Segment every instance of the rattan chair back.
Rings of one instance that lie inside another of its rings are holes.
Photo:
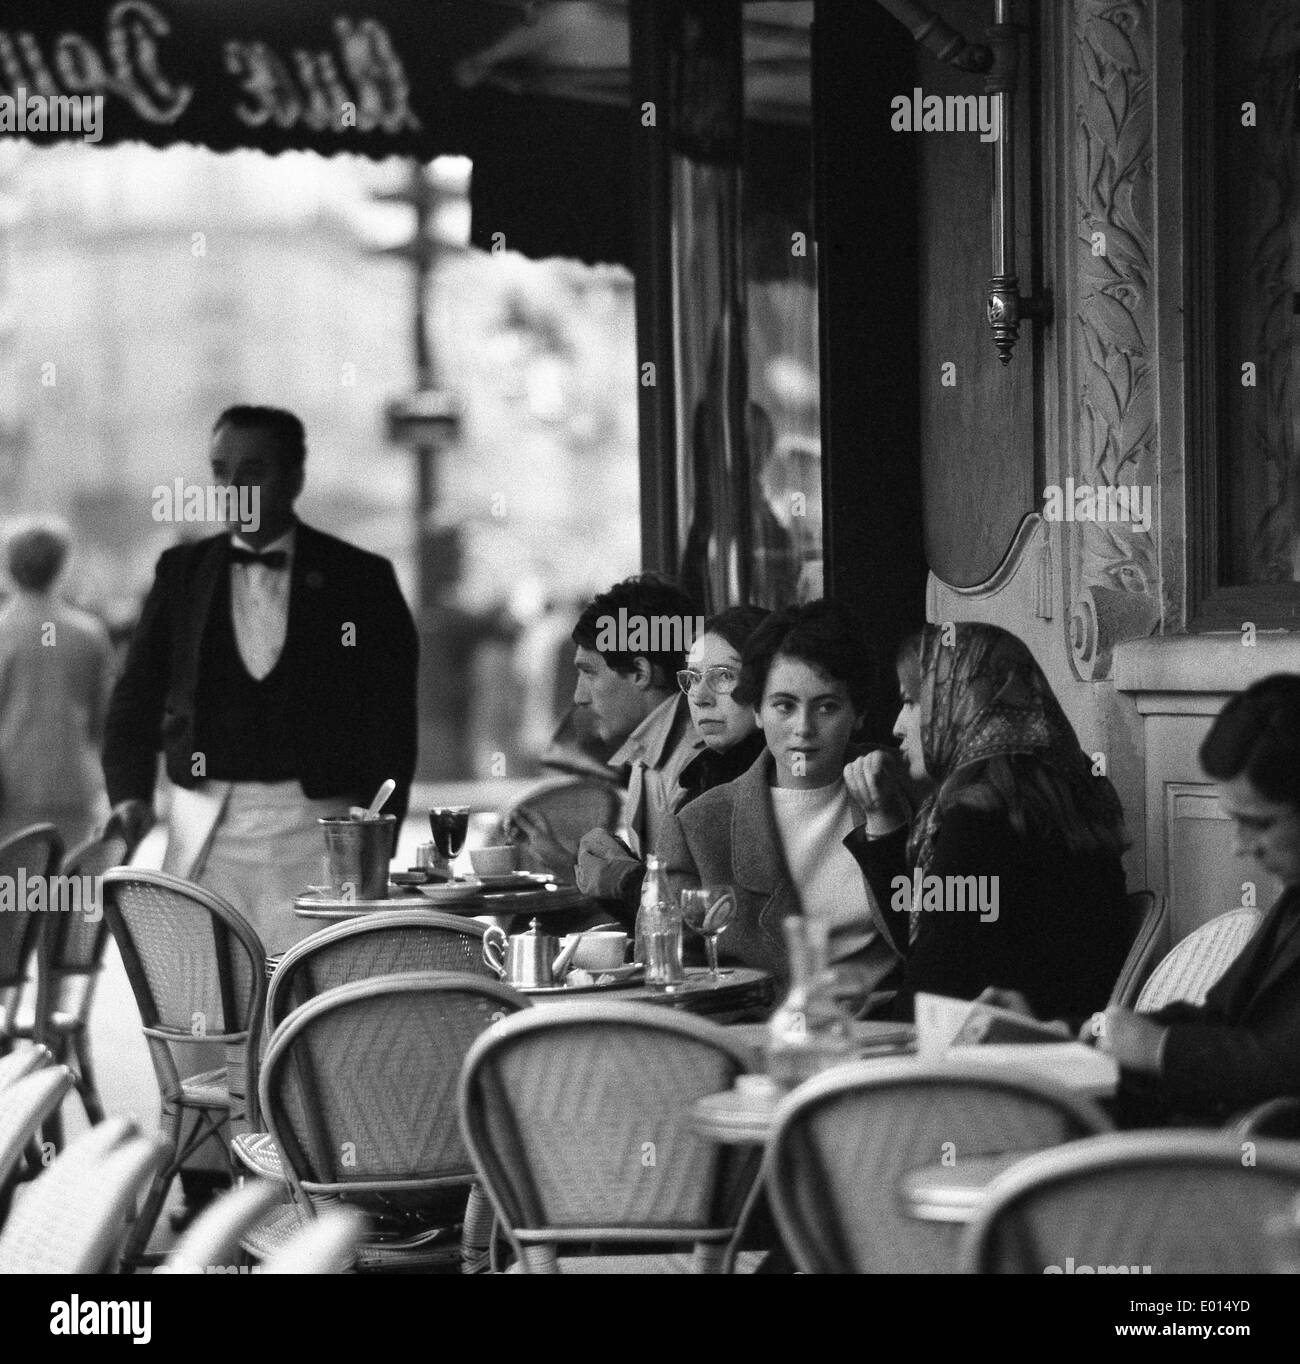
[[[0,1100],[0,1207],[24,1151],[35,1138],[42,1124],[59,1106],[72,1084],[71,1072],[65,1067],[47,1067],[37,1070],[5,1088]]]
[[[267,1030],[272,1032],[293,1010],[327,990],[359,980],[406,972],[452,971],[497,980],[497,976],[483,961],[482,944],[486,926],[479,922],[429,910],[377,911],[332,925],[298,943],[285,954],[270,981],[267,1000]]]
[[[749,1066],[749,1055],[719,1024],[644,1003],[573,1002],[505,1020],[491,1029],[471,1050],[462,1075],[460,1105],[466,1141],[505,1232],[524,1263],[534,1269],[562,1243],[609,1241],[708,1244],[723,1254],[731,1243],[757,1179],[759,1153],[752,1148],[719,1146],[695,1133],[689,1115],[695,1100],[728,1089]]]
[[[466,974],[433,972],[392,975],[352,982],[316,996],[290,1014],[275,1032],[264,1060],[261,1083],[265,1122],[275,1140],[292,1187],[307,1196],[412,1192],[472,1184],[473,1168],[460,1136],[456,1107],[457,1082],[467,1051],[490,1024],[528,1005],[524,997],[497,982]]]
[[[765,1158],[765,1186],[785,1243],[799,1269],[812,1273],[953,1273],[958,1263],[960,1228],[952,1224],[918,1221],[910,1216],[900,1194],[900,1181],[910,1170],[961,1162],[962,1158],[1042,1149],[1091,1133],[1107,1131],[1113,1126],[1098,1106],[1050,1082],[1024,1073],[976,1071],[957,1062],[939,1061],[927,1064],[871,1062],[842,1065],[800,1086],[781,1103]]]
[[[128,854],[128,844],[121,835],[95,837],[69,852],[59,870],[59,877],[78,880],[75,903],[80,903],[81,911],[54,915],[43,936],[43,960],[58,973],[88,975],[98,971],[108,930],[102,915],[98,895],[98,880],[111,868],[124,865]]]
[[[1238,908],[1222,914],[1202,925],[1178,943],[1163,959],[1150,975],[1138,994],[1134,1008],[1143,1013],[1155,1012],[1174,1000],[1200,1005],[1210,988],[1220,979],[1256,931],[1264,913],[1258,909]]]
[[[26,827],[0,843],[0,894],[13,898],[10,904],[0,904],[0,1047],[6,1047],[13,1033],[21,990],[26,981],[39,936],[49,915],[30,908],[33,903],[28,887],[39,878],[48,878],[55,870],[62,852],[61,839],[54,824],[44,823]]]
[[[124,864],[128,854],[128,843],[120,834],[89,839],[67,854],[58,875],[66,889],[61,891],[73,911],[51,914],[40,937],[36,1007],[36,1029],[38,1035],[56,1011],[68,1021],[84,1027],[88,1019],[95,981],[101,967],[109,929],[99,898],[100,879],[110,868]]]
[[[0,1234],[0,1274],[19,1273],[64,1274],[98,1274],[114,1268],[127,1217],[165,1155],[159,1143],[140,1137],[134,1124],[124,1119],[110,1119],[90,1129],[46,1169],[16,1203]]]
[[[177,1041],[238,1041],[242,1035],[260,1034],[266,986],[265,951],[255,931],[231,904],[207,889],[162,872],[121,868],[105,873],[102,883],[105,914],[120,951],[147,1033]]]
[[[1131,932],[1130,947],[1109,999],[1109,1005],[1132,1008],[1138,994],[1155,965],[1167,953],[1169,929],[1169,902],[1167,897],[1143,890],[1128,895]]]
[[[1286,1211],[1300,1189],[1300,1151],[1294,1143],[1260,1140],[1245,1147],[1239,1138],[1218,1132],[1136,1132],[1094,1137],[1028,1158],[993,1182],[964,1239],[963,1268],[976,1273],[1264,1274],[1274,1269],[1277,1253],[1265,1230],[1270,1217]]]

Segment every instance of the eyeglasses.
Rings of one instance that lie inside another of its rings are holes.
[[[689,694],[694,687],[702,682],[709,690],[719,695],[728,695],[735,691],[740,679],[740,670],[728,665],[713,665],[702,670],[684,669],[677,672],[676,677],[682,693]]]

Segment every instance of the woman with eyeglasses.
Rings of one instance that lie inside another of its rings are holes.
[[[669,795],[669,811],[676,811],[708,789],[730,780],[748,767],[762,747],[752,708],[736,704],[733,694],[740,678],[741,649],[769,612],[763,607],[743,605],[726,609],[705,620],[702,633],[695,639],[687,656],[687,667],[676,673],[677,684],[685,696],[697,735],[696,754],[684,767]],[[582,889],[615,882],[616,871],[620,909],[603,908],[632,924],[644,878],[644,863],[617,837],[602,828],[584,837],[578,854],[577,881]]]
[[[687,697],[693,722],[704,747],[682,771],[673,808],[678,811],[702,793],[741,775],[764,749],[764,736],[758,728],[753,707],[740,705],[734,696],[741,677],[742,649],[770,612],[759,606],[744,605],[723,610],[706,621],[704,631],[691,647],[685,668],[677,673],[678,684]]]
[[[763,736],[763,748],[742,775],[697,797],[665,823],[659,845],[674,892],[689,886],[728,884],[736,888],[737,914],[718,944],[723,960],[771,971],[782,981],[790,974],[782,921],[799,914],[824,924],[843,991],[859,1007],[893,972],[902,953],[844,839],[866,816],[854,805],[842,773],[866,707],[872,666],[861,629],[836,602],[817,601],[775,612],[755,632],[744,649],[740,681],[733,694],[735,705],[749,707]]]

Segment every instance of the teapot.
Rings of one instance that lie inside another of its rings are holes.
[[[517,988],[549,987],[554,984],[553,963],[557,955],[560,940],[539,930],[538,920],[534,917],[527,932],[508,936],[496,925],[488,928],[484,934],[482,951],[484,962],[510,985]]]

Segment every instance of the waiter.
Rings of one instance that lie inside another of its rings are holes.
[[[299,522],[292,509],[304,483],[305,437],[302,422],[289,411],[238,405],[223,412],[213,428],[210,455],[213,482],[239,490],[246,521],[238,528],[164,552],[108,709],[103,764],[113,814],[130,836],[142,836],[152,823],[157,752],[163,751],[173,791],[164,869],[207,886],[233,903],[256,929],[269,954],[283,951],[311,929],[292,912],[292,898],[320,879],[324,844],[316,819],[368,801],[387,777],[398,784],[386,809],[401,828],[416,763],[418,636],[389,562]]]

